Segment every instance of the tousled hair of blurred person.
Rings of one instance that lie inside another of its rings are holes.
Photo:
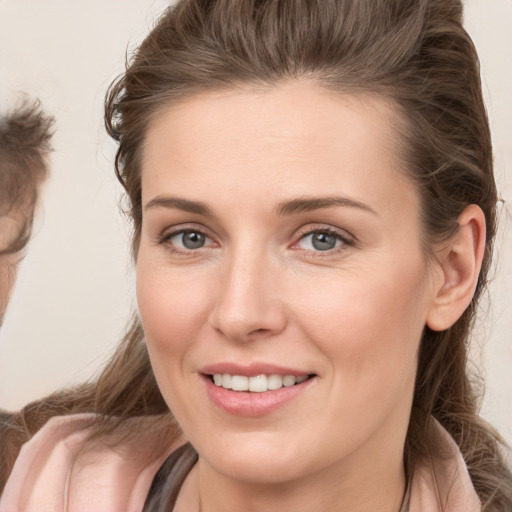
[[[49,172],[48,156],[51,150],[50,144],[54,119],[43,112],[39,101],[25,98],[11,111],[0,115],[0,323],[4,314],[14,282],[19,261],[30,238],[34,216],[41,186],[48,176]]]

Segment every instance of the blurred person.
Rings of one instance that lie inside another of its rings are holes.
[[[23,257],[31,234],[32,226],[41,186],[48,176],[48,156],[51,149],[50,144],[54,119],[42,111],[40,102],[24,99],[13,111],[0,116],[0,326],[3,321],[5,313],[15,281],[19,264]]]

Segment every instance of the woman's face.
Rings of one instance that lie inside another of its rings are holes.
[[[419,344],[435,292],[432,264],[428,266],[420,246],[419,196],[403,174],[392,127],[393,110],[382,100],[331,93],[313,85],[293,82],[276,88],[200,94],[169,108],[154,119],[147,133],[142,165],[143,224],[137,264],[137,297],[151,361],[160,389],[184,431],[208,468],[229,477],[254,482],[282,482],[326,469],[372,468],[378,460],[401,460],[412,399]]]

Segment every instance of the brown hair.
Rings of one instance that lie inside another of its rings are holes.
[[[52,135],[53,118],[44,114],[39,101],[31,101],[25,98],[13,111],[4,116],[0,116],[0,215],[5,215],[14,209],[19,209],[23,212],[25,221],[16,238],[10,246],[1,253],[19,252],[26,244],[30,236],[33,219],[33,215],[38,195],[38,188],[48,175],[47,155],[51,150],[50,142]]]
[[[140,163],[145,134],[150,120],[168,104],[205,90],[232,89],[248,84],[272,85],[291,79],[306,78],[332,90],[354,94],[377,94],[393,102],[401,115],[400,135],[406,167],[421,196],[425,248],[450,237],[456,231],[458,215],[470,204],[478,204],[485,213],[487,225],[487,247],[478,287],[471,305],[455,325],[442,333],[426,329],[422,340],[415,394],[405,451],[405,462],[409,472],[419,458],[437,454],[434,440],[429,436],[431,417],[435,417],[455,439],[465,459],[476,490],[486,511],[512,510],[512,476],[505,463],[497,433],[477,416],[477,404],[467,367],[467,344],[479,298],[485,288],[495,230],[496,190],[493,175],[491,142],[481,89],[478,59],[472,41],[462,26],[462,6],[460,0],[184,0],[169,8],[136,52],[123,75],[111,86],[106,101],[106,128],[119,145],[116,157],[116,172],[129,197],[134,229],[133,252],[136,257],[142,220]],[[95,403],[91,408],[104,415],[118,415],[119,423],[134,415],[168,413],[151,371],[139,320],[135,319],[132,328],[94,387]]]

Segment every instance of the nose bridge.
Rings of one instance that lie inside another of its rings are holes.
[[[227,337],[237,341],[245,341],[257,337],[274,334],[281,331],[285,324],[284,310],[275,286],[278,270],[276,266],[263,246],[248,242],[240,242],[235,245],[224,262],[224,272],[220,276],[212,316],[212,325]]]

